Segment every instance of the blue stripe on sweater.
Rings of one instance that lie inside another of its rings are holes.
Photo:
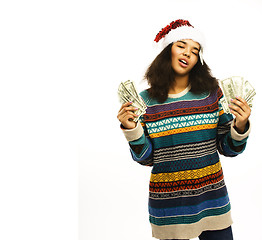
[[[199,169],[204,168],[208,166],[216,164],[219,160],[219,157],[216,151],[215,153],[205,156],[197,158],[186,159],[180,160],[163,162],[155,164],[152,170],[152,174],[163,173],[169,173],[182,171],[189,170]]]
[[[143,135],[141,138],[144,137],[145,139],[144,143],[145,142],[142,152],[138,155],[131,150],[132,158],[136,161],[142,161],[147,159],[151,156],[152,152],[152,144],[150,140]]]
[[[195,223],[206,217],[213,216],[213,217],[216,216],[224,214],[230,211],[231,207],[229,202],[228,204],[222,207],[213,209],[208,209],[204,210],[198,214],[192,215],[181,216],[167,217],[158,218],[156,217],[150,216],[150,218],[149,218],[151,223],[160,226],[166,225],[185,224],[190,224]]]
[[[198,205],[184,206],[169,208],[162,208],[160,209],[149,207],[149,213],[151,216],[158,217],[174,216],[183,215],[197,214],[204,210],[216,208],[224,206],[229,203],[229,199],[228,196],[226,196],[224,197],[212,200],[209,200],[202,202],[199,204]]]

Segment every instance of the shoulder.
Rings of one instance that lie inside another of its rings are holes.
[[[223,93],[221,88],[219,86],[217,89],[217,95],[218,99],[221,99],[223,97]]]
[[[149,95],[148,89],[147,89],[139,93],[139,94],[142,98],[147,105],[148,101],[149,103],[151,99]]]
[[[143,98],[149,98],[149,94],[147,89],[145,90],[144,90],[138,94]]]
[[[217,99],[218,101],[223,97],[223,93],[221,88],[219,86],[212,92],[210,92],[210,97]]]
[[[162,103],[158,101],[158,100],[151,97],[149,93],[148,89],[147,89],[139,93],[139,94],[142,98],[148,107],[150,106],[161,105],[168,103],[168,101],[166,101]]]

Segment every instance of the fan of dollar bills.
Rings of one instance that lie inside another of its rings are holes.
[[[121,104],[123,104],[127,102],[132,102],[132,106],[138,109],[134,112],[134,113],[138,115],[134,120],[136,122],[137,122],[140,116],[146,113],[146,105],[140,95],[139,95],[137,90],[133,81],[129,80],[120,83],[118,90],[118,96]]]
[[[230,109],[228,105],[231,104],[231,99],[235,99],[236,96],[239,96],[246,100],[249,106],[252,107],[253,96],[254,97],[256,93],[255,90],[249,82],[242,77],[236,76],[235,76],[220,81],[220,85],[224,94],[224,96],[221,100],[221,102],[223,109],[225,113],[230,113]]]

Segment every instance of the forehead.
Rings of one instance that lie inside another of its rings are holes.
[[[191,39],[181,39],[183,40],[178,40],[177,42],[185,44],[191,46],[189,47],[200,49],[200,44],[197,42]]]

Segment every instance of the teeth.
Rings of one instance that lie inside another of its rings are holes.
[[[183,63],[186,64],[188,63],[184,60],[179,60]]]

